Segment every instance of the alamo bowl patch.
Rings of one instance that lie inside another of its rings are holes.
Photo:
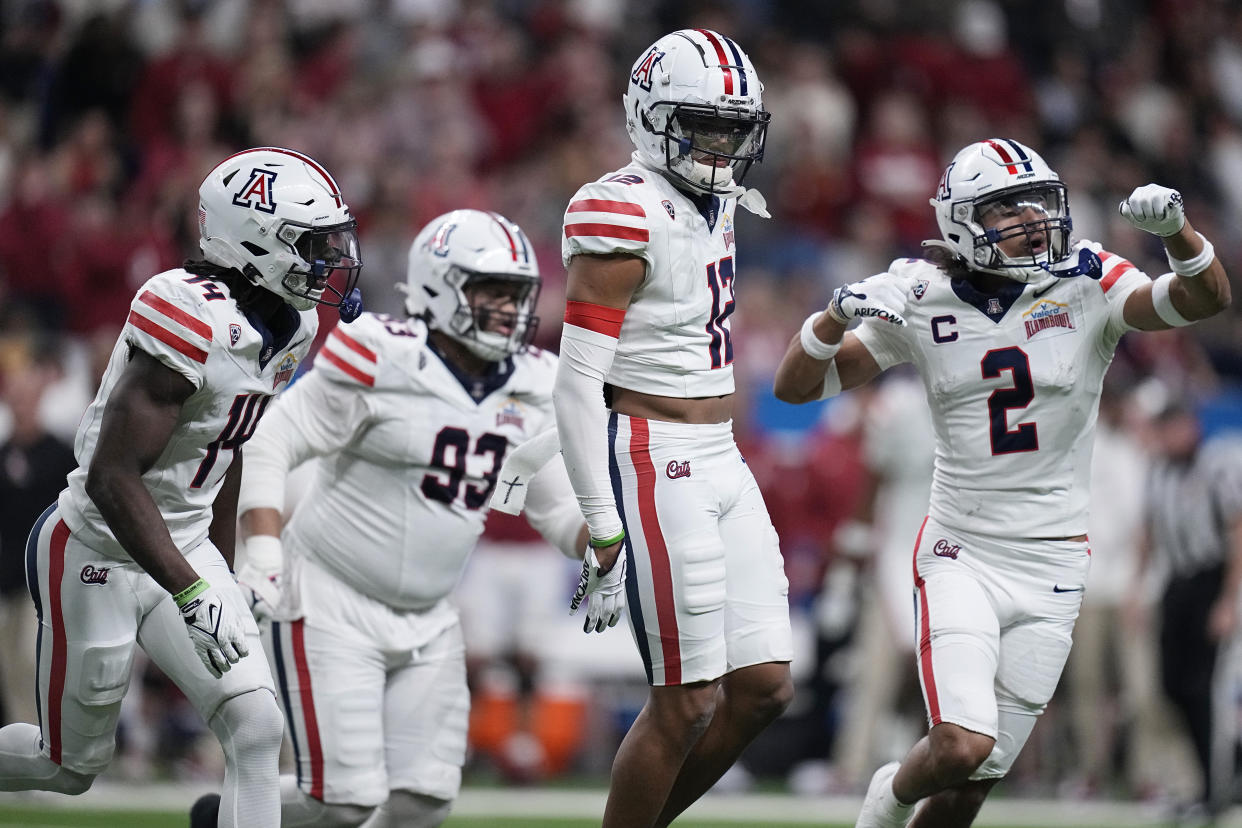
[[[1028,341],[1041,334],[1048,336],[1055,336],[1075,331],[1069,304],[1042,299],[1022,314],[1023,328]]]
[[[287,353],[282,359],[278,365],[273,380],[273,392],[277,391],[282,384],[288,384],[292,379],[298,367],[298,359],[291,353]]]
[[[524,429],[524,412],[523,407],[517,400],[510,398],[500,410],[496,413],[496,427],[513,426],[518,429]]]

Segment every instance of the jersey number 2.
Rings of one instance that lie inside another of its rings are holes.
[[[463,428],[445,427],[437,435],[430,464],[432,468],[444,469],[445,475],[429,473],[424,476],[420,490],[430,499],[450,505],[457,498],[466,474],[466,461],[471,436]],[[493,489],[509,443],[504,436],[486,432],[477,439],[474,455],[492,455],[493,466],[482,478],[487,484],[481,488],[473,484],[466,484],[464,501],[467,508],[477,510],[485,504]],[[450,450],[453,459],[449,463]]]
[[[1002,371],[1010,371],[1013,383],[1012,387],[995,389],[988,399],[990,443],[993,455],[1034,451],[1039,448],[1036,423],[1023,423],[1012,429],[1008,429],[1008,411],[1027,407],[1034,398],[1034,389],[1028,356],[1018,347],[1008,347],[987,352],[981,362],[982,376],[986,379],[1000,378]]]
[[[733,348],[730,332],[725,322],[732,313],[735,305],[733,284],[734,276],[734,259],[730,256],[707,266],[707,282],[712,294],[712,310],[706,329],[710,337],[709,352],[712,369],[720,368],[733,363]]]

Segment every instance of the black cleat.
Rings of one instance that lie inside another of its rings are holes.
[[[217,828],[221,798],[219,794],[209,793],[203,795],[195,802],[190,811],[190,828]]]

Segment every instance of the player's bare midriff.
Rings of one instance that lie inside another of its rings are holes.
[[[676,398],[649,394],[620,387],[612,386],[612,409],[627,416],[688,424],[711,424],[728,422],[732,415],[732,394],[712,397],[694,398]]]

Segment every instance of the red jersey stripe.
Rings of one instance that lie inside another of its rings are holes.
[[[378,358],[375,352],[359,343],[354,339],[344,332],[338,327],[332,331],[331,337],[338,340],[346,347],[373,363],[377,362]]]
[[[649,242],[649,234],[648,229],[628,227],[619,225],[596,223],[575,223],[566,225],[564,232],[566,237],[579,236],[597,236],[645,242]]]
[[[140,295],[139,300],[195,333],[210,341],[212,337],[212,330],[210,326],[178,307],[148,290]]]
[[[630,450],[636,476],[637,496],[643,535],[650,561],[662,653],[664,662],[664,685],[679,685],[682,681],[682,672],[679,631],[673,589],[670,559],[659,521],[654,492],[657,477],[649,450],[649,432],[647,420],[639,418],[630,418],[631,433]]]
[[[626,310],[618,309],[586,302],[570,300],[566,302],[565,323],[606,335],[615,338],[619,337]]]
[[[201,364],[205,364],[208,355],[206,351],[190,343],[178,335],[162,327],[157,323],[131,310],[127,322],[177,351]]]
[[[924,688],[929,716],[932,726],[942,721],[933,667],[930,625],[928,614],[928,602],[925,582],[918,573],[917,556],[923,532],[928,519],[926,516],[917,535],[914,551],[914,578],[919,598],[919,627],[918,658],[919,668]]]
[[[627,202],[599,199],[583,199],[572,202],[566,212],[607,212],[642,217],[646,216],[644,208],[640,205]]]
[[[61,765],[63,748],[61,707],[65,690],[67,666],[67,640],[63,613],[62,588],[65,566],[65,549],[70,530],[62,520],[58,520],[50,539],[48,576],[50,621],[52,632],[52,648],[48,695],[48,742],[50,758],[56,765]]]
[[[1136,269],[1134,265],[1126,260],[1114,267],[1111,272],[1102,278],[1100,283],[1103,290],[1106,294],[1111,289],[1121,276],[1128,272]]]
[[[347,375],[364,385],[370,387],[374,387],[375,377],[366,373],[355,367],[333,352],[329,348],[325,348],[320,351],[323,358]]]
[[[307,738],[310,763],[311,788],[309,793],[312,797],[322,800],[324,783],[324,758],[312,690],[311,679],[304,640],[304,621],[300,619],[290,624],[294,656],[298,678],[299,693]]]

